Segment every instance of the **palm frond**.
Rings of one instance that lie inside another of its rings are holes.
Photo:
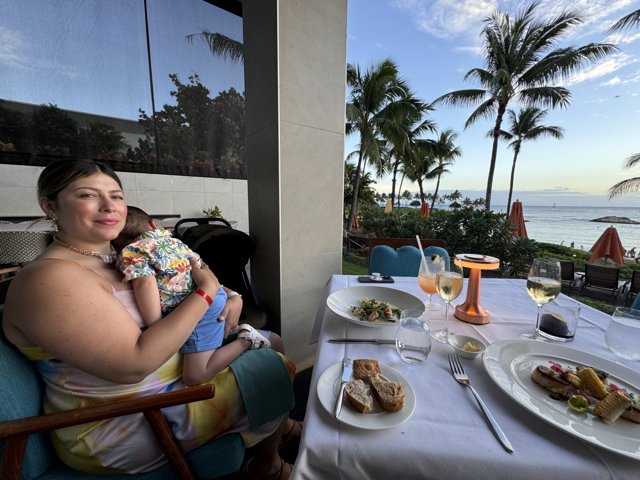
[[[187,35],[186,39],[189,43],[193,43],[195,39],[199,39],[208,46],[209,49],[213,56],[218,56],[223,58],[227,58],[234,63],[242,63],[244,60],[243,44],[237,41],[219,33],[215,33],[209,32],[206,28],[200,33]]]
[[[630,13],[623,17],[611,26],[608,33],[614,33],[630,27],[634,27],[640,24],[640,10],[637,10]]]
[[[637,192],[640,191],[640,177],[633,177],[619,182],[610,188],[609,191],[608,198],[610,199],[624,194]]]

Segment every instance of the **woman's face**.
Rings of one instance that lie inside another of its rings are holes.
[[[112,240],[117,237],[125,224],[127,209],[124,194],[117,182],[106,174],[100,172],[86,177],[79,178],[60,191],[55,202],[50,205],[53,210],[53,215],[61,232],[80,241],[93,242]]]

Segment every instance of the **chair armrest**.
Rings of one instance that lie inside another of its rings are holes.
[[[75,425],[142,412],[150,425],[167,458],[176,471],[178,478],[185,480],[195,479],[195,475],[174,437],[168,422],[159,410],[163,408],[213,398],[216,388],[212,385],[201,385],[174,391],[141,397],[127,398],[109,401],[98,405],[9,421],[0,423],[0,439],[6,439],[0,471],[0,478],[7,480],[19,479],[28,436],[30,433],[44,432]]]
[[[10,421],[0,423],[0,439],[18,435],[49,431],[70,426],[152,410],[208,399],[214,397],[215,389],[214,385],[199,385],[175,391],[140,397],[112,400],[99,405],[86,407]]]

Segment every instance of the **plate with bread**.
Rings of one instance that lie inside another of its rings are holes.
[[[545,342],[517,341],[504,340],[492,343],[484,353],[483,362],[486,370],[495,383],[516,402],[544,421],[582,440],[619,454],[640,460],[640,373],[617,362],[569,347]]]
[[[331,294],[327,299],[327,306],[335,313],[349,321],[367,327],[381,327],[396,326],[400,319],[400,311],[406,309],[415,309],[424,311],[424,303],[412,294],[393,288],[378,286],[355,286],[339,290]]]
[[[337,419],[341,422],[359,428],[371,430],[377,430],[389,428],[399,425],[411,417],[415,408],[416,403],[415,392],[406,378],[396,370],[373,359],[354,359],[353,364],[353,372],[351,380],[346,385],[342,409]],[[337,362],[326,369],[321,375],[318,381],[317,392],[319,400],[328,413],[332,415],[338,393],[339,395],[342,369],[342,362]]]

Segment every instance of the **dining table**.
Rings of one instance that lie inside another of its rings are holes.
[[[317,343],[316,353],[299,452],[291,477],[295,480],[339,479],[462,479],[485,480],[506,479],[531,480],[604,479],[640,479],[640,447],[631,452],[625,450],[626,443],[640,444],[640,425],[621,418],[627,437],[604,440],[612,445],[603,446],[580,437],[567,430],[581,430],[580,415],[591,415],[567,412],[566,421],[551,420],[524,407],[532,399],[509,380],[512,373],[508,364],[503,372],[497,372],[503,387],[490,375],[486,353],[502,345],[536,349],[542,347],[601,358],[638,377],[640,361],[622,358],[610,352],[603,335],[611,316],[581,303],[580,318],[575,337],[571,342],[545,342],[538,340],[521,340],[519,335],[534,331],[537,307],[526,291],[526,280],[515,278],[482,278],[482,304],[490,313],[489,324],[475,324],[459,321],[449,312],[448,328],[451,332],[480,338],[488,347],[485,353],[473,359],[462,359],[462,363],[473,385],[513,446],[513,453],[507,452],[494,436],[469,389],[455,381],[451,373],[448,356],[453,350],[450,345],[434,341],[428,358],[423,363],[407,364],[399,357],[394,344],[330,343],[331,338],[367,339],[372,338],[391,340],[395,337],[396,326],[370,327],[347,319],[327,306],[327,298],[343,289],[362,286],[357,276],[334,275],[327,282],[314,320],[310,343]],[[410,416],[400,423],[377,429],[363,428],[361,424],[336,419],[320,400],[318,392],[330,369],[340,372],[338,366],[344,357],[372,359],[400,374],[410,386],[415,398],[415,407]],[[394,283],[381,285],[365,284],[374,288],[394,288],[425,300],[416,277],[394,277]],[[425,312],[432,330],[444,326],[444,303],[440,310]],[[462,291],[452,305],[465,301],[467,279]],[[635,391],[640,393],[640,384],[634,384]],[[540,387],[539,395],[547,396]],[[544,363],[544,355],[537,358]]]

